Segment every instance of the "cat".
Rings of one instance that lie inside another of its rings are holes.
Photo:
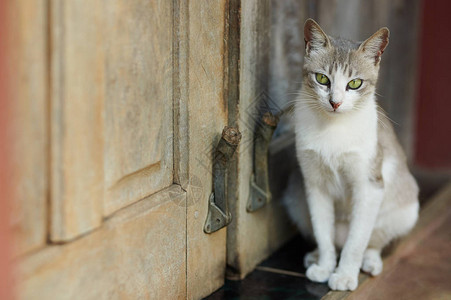
[[[417,183],[409,171],[403,151],[398,142],[388,118],[381,112],[376,103],[375,91],[382,54],[389,42],[389,30],[385,27],[380,29],[364,42],[356,42],[345,39],[328,36],[314,20],[308,19],[304,26],[305,46],[306,50],[303,71],[303,84],[294,106],[293,117],[297,157],[302,174],[293,173],[290,177],[284,201],[290,215],[304,236],[313,236],[318,248],[303,258],[307,269],[306,276],[313,282],[327,282],[331,290],[353,290],[357,288],[360,269],[374,276],[382,272],[381,250],[392,240],[408,233],[417,221],[419,208]],[[338,266],[336,248],[341,250]],[[301,187],[304,180],[305,193]]]

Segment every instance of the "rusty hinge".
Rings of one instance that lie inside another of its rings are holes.
[[[222,132],[222,136],[214,152],[213,165],[213,191],[209,198],[208,212],[204,228],[204,233],[212,233],[228,225],[231,221],[232,217],[228,209],[227,198],[227,164],[235,152],[235,151],[241,140],[241,134],[237,128],[226,126]]]
[[[271,194],[269,186],[268,163],[268,150],[270,141],[279,121],[279,118],[270,112],[266,112],[262,117],[262,121],[257,128],[255,134],[253,162],[253,175],[251,176],[250,189],[250,196],[246,207],[248,212],[253,212],[264,206],[267,202],[271,200]]]

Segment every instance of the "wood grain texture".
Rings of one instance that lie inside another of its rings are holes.
[[[143,1],[120,1],[96,2],[94,8],[91,4],[69,1],[55,1],[52,5],[52,205],[52,241],[66,241],[98,227],[104,217],[119,209],[158,191],[172,183],[173,154],[172,75],[172,3],[167,1],[155,2],[145,2],[148,7],[142,7]]]
[[[416,117],[415,110],[417,106],[417,97],[418,67],[420,22],[421,1],[417,0],[411,1],[389,1],[390,7],[388,27],[390,28],[390,49],[385,58],[385,65],[381,67],[380,79],[383,81],[379,83],[380,102],[382,106],[387,112],[389,117],[395,121],[394,127],[401,144],[405,151],[409,161],[413,159],[414,149],[415,129]]]
[[[132,203],[165,187],[172,183],[173,155],[172,68],[172,1],[144,1],[140,0],[128,1],[115,0],[117,1],[106,1],[103,7],[105,18],[105,109],[105,181],[106,193],[104,203],[104,214],[108,215],[120,208]]]
[[[235,278],[242,278],[251,271],[260,262],[284,243],[293,233],[283,208],[277,199],[275,199],[256,212],[248,213],[246,207],[250,191],[250,179],[252,172],[253,134],[257,115],[256,111],[268,98],[269,65],[270,11],[270,1],[247,1],[241,3],[240,72],[240,94],[238,124],[243,136],[239,149],[236,154],[238,163],[238,178],[235,182],[235,187],[229,187],[230,194],[235,188],[236,201],[229,201],[233,219],[227,230],[227,263],[230,267],[228,276]]]
[[[173,185],[168,188],[136,203],[118,212],[108,219],[101,228],[68,244],[48,247],[23,259],[19,266],[19,276],[21,280],[18,289],[20,299],[186,299],[186,293],[186,236],[185,225],[186,212],[185,207],[176,204],[185,202],[186,193],[177,185]]]
[[[52,241],[66,241],[100,226],[102,220],[103,178],[103,139],[104,61],[102,22],[102,9],[100,2],[92,3],[88,1],[56,1],[51,1],[51,102],[51,136],[52,140],[51,163],[52,167],[51,204],[51,228],[50,237]]]
[[[189,112],[188,108],[189,86],[189,65],[188,61],[189,55],[189,13],[187,1],[178,0],[174,2],[173,29],[173,88],[174,142],[174,183],[180,184],[185,190],[189,189],[190,182],[189,173]]]
[[[219,141],[222,131],[227,122],[227,99],[224,93],[224,85],[225,43],[224,39],[225,31],[225,24],[224,20],[227,7],[227,0],[219,1],[190,1],[188,7],[189,25],[185,30],[189,30],[189,56],[186,61],[189,65],[189,98],[188,102],[189,134],[189,177],[193,188],[196,181],[201,184],[198,195],[190,187],[188,191],[187,224],[187,275],[188,299],[199,299],[210,294],[223,284],[226,264],[226,228],[211,234],[205,234],[203,230],[208,210],[208,200],[212,190],[212,151]]]
[[[11,146],[12,154],[11,169],[13,170],[14,194],[11,213],[12,236],[14,237],[14,254],[21,254],[40,247],[44,245],[47,233],[48,170],[49,161],[48,156],[49,137],[48,130],[48,90],[47,29],[47,6],[46,1],[12,1],[7,1],[5,14],[8,33],[8,40],[3,39],[0,44],[7,42],[10,73],[9,83],[12,92],[11,111],[12,130],[9,134],[12,142]]]
[[[275,111],[282,109],[294,100],[301,86],[302,80],[302,71],[304,59],[305,45],[303,31],[304,23],[308,16],[308,0],[289,0],[283,1],[271,0],[271,6],[270,17],[271,25],[270,48],[269,75],[269,85],[268,89],[270,98],[277,107],[274,107]]]
[[[227,121],[227,98],[225,94],[226,13],[227,1],[206,2],[164,1],[103,1],[89,4],[85,1],[50,1],[51,22],[51,164],[52,168],[51,207],[51,242],[59,242],[21,258],[19,296],[25,299],[110,299],[141,298],[162,299],[201,298],[223,285],[226,265],[226,229],[207,236],[203,231],[212,187],[212,163],[211,150],[216,144]]]

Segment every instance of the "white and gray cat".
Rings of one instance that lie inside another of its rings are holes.
[[[292,218],[305,236],[313,236],[318,248],[305,256],[304,261],[307,268],[306,275],[310,280],[317,282],[327,282],[332,290],[355,290],[358,284],[358,276],[360,269],[374,276],[382,271],[381,251],[390,241],[409,232],[416,222],[419,210],[418,187],[407,166],[405,155],[397,140],[391,124],[378,108],[375,97],[375,90],[382,53],[388,44],[389,30],[383,27],[364,42],[356,42],[328,36],[313,19],[307,19],[304,29],[306,47],[302,88],[295,104],[293,119],[296,135],[296,150],[304,181],[307,204],[302,201],[301,175],[291,174],[284,201]],[[338,265],[336,249],[342,249]]]

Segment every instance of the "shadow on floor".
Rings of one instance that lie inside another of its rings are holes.
[[[329,290],[327,284],[314,283],[305,278],[305,269],[302,262],[305,253],[312,249],[300,236],[297,236],[269,258],[263,262],[250,274],[244,279],[240,281],[235,281],[227,280],[223,287],[205,299],[211,300],[214,299],[273,299],[321,299]]]

